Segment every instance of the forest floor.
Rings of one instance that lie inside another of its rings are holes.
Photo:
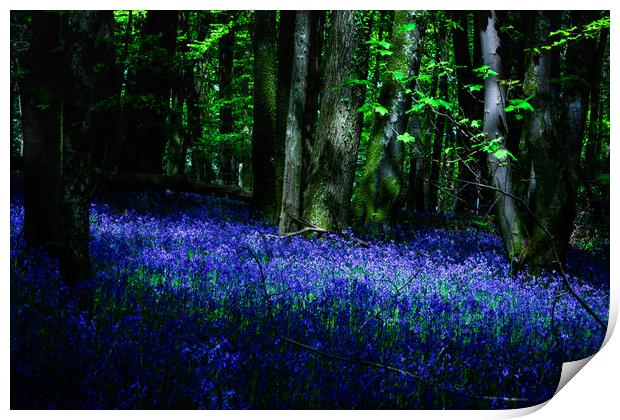
[[[187,194],[164,197],[147,193],[113,194],[96,198],[90,211],[93,278],[72,291],[58,279],[57,264],[38,250],[25,250],[22,231],[24,210],[20,193],[11,193],[11,408],[507,408],[529,406],[549,399],[555,390],[563,361],[580,359],[598,351],[605,334],[564,288],[557,275],[512,274],[497,235],[472,229],[455,230],[419,227],[397,230],[393,240],[368,239],[367,246],[340,236],[275,238],[276,227],[258,220],[244,203]],[[609,300],[609,267],[585,253],[572,251],[567,266],[574,289],[606,320]]]

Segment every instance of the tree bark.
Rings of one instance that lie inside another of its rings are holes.
[[[310,50],[309,57],[307,89],[304,121],[305,127],[305,134],[303,138],[302,157],[302,186],[306,184],[307,176],[307,172],[312,157],[316,134],[319,108],[319,103],[322,74],[322,55],[324,39],[323,35],[325,20],[325,11],[312,11],[310,25]],[[303,193],[302,195],[302,208],[303,206]]]
[[[290,98],[285,143],[285,161],[282,200],[279,228],[280,236],[299,229],[296,221],[301,215],[301,190],[303,137],[307,129],[304,123],[308,75],[310,44],[310,28],[311,14],[307,11],[297,11],[295,22],[294,49],[294,57]]]
[[[155,10],[147,13],[142,36],[143,40],[141,51],[143,62],[139,65],[135,75],[135,82],[127,85],[128,101],[128,125],[125,137],[125,142],[120,162],[121,169],[160,174],[163,169],[162,160],[167,138],[166,121],[170,108],[170,91],[174,80],[173,65],[173,58],[175,53],[178,17],[178,11],[163,11]]]
[[[304,195],[304,217],[316,226],[332,230],[346,227],[349,222],[349,212],[358,148],[356,128],[355,88],[346,82],[356,76],[355,71],[354,55],[358,42],[357,34],[354,30],[357,11],[333,11],[328,42],[324,81],[321,98],[320,117],[308,175],[308,183]]]
[[[425,199],[424,188],[425,182],[424,178],[425,170],[425,159],[422,141],[422,134],[420,118],[419,114],[416,113],[409,116],[407,131],[414,137],[415,141],[410,144],[409,155],[409,167],[407,198],[407,208],[409,212],[417,211],[422,212],[427,208]]]
[[[505,98],[505,86],[499,83],[502,76],[502,61],[499,53],[500,43],[498,32],[498,23],[495,11],[480,12],[480,38],[483,63],[491,70],[497,73],[497,75],[488,74],[484,82],[484,107],[483,130],[488,141],[501,138],[499,153],[489,153],[487,157],[491,186],[496,189],[494,195],[498,230],[503,241],[509,260],[518,259],[527,242],[527,234],[517,206],[517,202],[513,197],[511,162],[509,156],[500,152],[506,149],[506,118],[504,109],[506,105]]]
[[[252,161],[254,182],[253,187],[253,198],[254,206],[260,210],[266,218],[273,221],[277,220],[279,208],[276,207],[278,201],[276,187],[276,179],[275,166],[278,159],[276,152],[276,125],[277,107],[276,98],[277,90],[276,57],[275,53],[276,37],[275,28],[276,20],[275,11],[255,11],[254,40],[254,98],[253,118],[254,122],[252,144]]]
[[[103,78],[108,79],[104,65],[114,61],[114,54],[109,48],[113,35],[113,13],[109,11],[82,11],[71,14],[69,20],[70,30],[67,42],[69,81],[64,87],[63,120],[61,139],[61,194],[59,212],[60,247],[59,252],[59,268],[62,278],[71,285],[90,276],[90,266],[89,243],[90,238],[89,219],[89,210],[91,183],[91,166],[90,153],[93,140],[104,141],[96,131],[104,119],[96,110],[99,104],[94,102]],[[100,75],[92,69],[104,68]],[[114,80],[114,67],[111,67],[111,73]],[[114,94],[112,88],[109,94]]]
[[[457,79],[457,93],[459,109],[462,116],[470,121],[481,119],[481,113],[477,112],[479,110],[476,99],[465,86],[474,84],[473,68],[468,39],[469,28],[467,12],[463,11],[452,12],[452,19],[460,25],[453,30],[453,45]],[[455,211],[461,214],[476,209],[477,197],[477,190],[475,185],[480,169],[478,164],[479,160],[475,153],[473,159],[468,159],[464,157],[473,154],[471,138],[463,130],[457,129],[456,138],[458,147],[463,150],[460,154],[464,161],[458,162],[458,169],[457,198]]]
[[[384,78],[378,102],[388,110],[387,115],[376,114],[370,136],[363,176],[357,191],[354,203],[355,216],[358,222],[364,225],[371,223],[383,223],[391,221],[403,187],[404,143],[396,138],[407,131],[407,112],[411,106],[412,99],[396,76],[416,77],[420,61],[419,46],[422,38],[418,29],[403,31],[401,26],[417,22],[415,12],[407,11],[395,11],[394,25],[391,51],[394,53],[388,57],[387,64],[388,72]]]
[[[275,190],[269,193],[274,199],[271,215],[274,220],[277,220],[279,210],[281,209],[281,203],[283,187],[283,182],[285,151],[285,142],[289,105],[289,99],[291,88],[291,83],[293,60],[294,45],[295,19],[296,11],[283,10],[279,12],[280,19],[278,32],[277,63],[276,121],[275,136],[273,142],[272,150],[269,153],[269,164],[273,165],[274,177],[273,185],[268,187]]]
[[[189,147],[191,147],[192,176],[198,181],[211,182],[215,181],[216,176],[212,166],[212,158],[205,155],[204,151],[200,150],[203,139],[203,108],[206,103],[206,92],[208,87],[205,81],[207,78],[206,69],[208,60],[209,52],[207,51],[194,62],[195,74],[193,70],[190,75],[192,81],[188,91],[186,99],[187,105],[187,119],[189,139]],[[197,40],[204,41],[207,34],[207,29],[210,24],[210,14],[199,13],[198,17],[197,30]]]
[[[555,234],[565,221],[561,220],[564,205],[560,204],[566,200],[565,188],[557,188],[566,181],[564,148],[556,128],[559,122],[559,107],[557,89],[550,83],[551,79],[559,76],[559,53],[558,49],[546,50],[536,53],[533,49],[549,43],[548,34],[555,29],[559,19],[558,13],[537,11],[531,18],[531,24],[527,32],[529,36],[527,67],[525,72],[523,92],[526,97],[532,97],[531,103],[535,111],[526,115],[523,135],[529,148],[531,160],[531,175],[532,181],[528,192],[529,198],[528,202],[535,218],[530,220],[530,239],[523,250],[522,261],[533,267],[549,266],[556,259],[553,246],[559,251],[562,247]],[[554,235],[553,241],[547,234]]]
[[[601,150],[601,114],[600,110],[601,94],[602,69],[609,36],[609,29],[603,28],[600,33],[595,55],[594,67],[592,70],[592,84],[590,102],[590,110],[587,139],[588,139],[585,149],[585,159],[583,167],[584,186],[591,202],[593,199],[592,186],[600,170],[599,165]]]
[[[178,24],[182,39],[177,48],[179,52],[177,56],[177,71],[171,92],[171,106],[168,124],[169,126],[169,132],[167,156],[167,174],[171,176],[179,175],[184,173],[186,156],[188,144],[188,135],[183,124],[183,109],[190,90],[193,89],[193,62],[186,56],[189,50],[190,34],[188,20],[188,12],[184,11],[178,11]]]
[[[220,126],[220,134],[225,135],[234,133],[234,122],[231,102],[233,95],[233,56],[235,41],[235,29],[231,28],[229,32],[222,36],[219,41],[219,92],[220,108],[219,112]],[[220,168],[220,178],[225,185],[236,185],[238,181],[237,173],[234,160],[234,147],[232,139],[223,137],[222,142]]]
[[[438,211],[438,205],[440,182],[440,176],[442,164],[442,152],[444,148],[444,139],[446,135],[447,118],[441,115],[437,115],[435,119],[435,134],[433,139],[429,180],[428,193],[428,201],[429,211],[434,214]],[[443,76],[438,82],[438,92],[441,98],[446,100],[448,91],[447,81],[447,77]]]
[[[44,246],[49,252],[53,250],[53,245],[58,239],[58,217],[60,193],[61,119],[61,106],[62,82],[65,72],[63,65],[63,55],[60,47],[63,42],[61,29],[64,19],[56,12],[36,12],[32,13],[30,46],[24,57],[24,67],[26,71],[23,89],[23,113],[24,159],[24,234],[27,244],[31,246]]]
[[[90,275],[89,238],[89,207],[91,176],[90,155],[93,139],[97,139],[96,126],[93,122],[99,118],[96,91],[107,74],[95,70],[103,67],[111,58],[104,53],[111,51],[106,47],[111,43],[113,15],[111,12],[74,12],[61,15],[54,12],[34,12],[31,49],[28,55],[28,78],[25,144],[25,234],[28,245],[43,245],[52,256],[58,259],[61,278],[71,286]]]
[[[566,51],[564,71],[568,81],[563,85],[561,115],[560,119],[559,130],[563,146],[566,151],[566,164],[565,183],[557,187],[565,189],[566,198],[564,203],[565,209],[563,216],[565,222],[562,230],[555,235],[562,246],[559,252],[561,260],[565,257],[566,250],[570,236],[572,232],[576,209],[577,188],[580,183],[579,174],[580,157],[583,145],[592,81],[596,81],[596,74],[592,74],[597,68],[591,64],[596,62],[596,42],[594,38],[584,37],[577,42],[570,44]],[[571,11],[570,16],[572,26],[581,27],[599,18],[598,12],[592,11]]]

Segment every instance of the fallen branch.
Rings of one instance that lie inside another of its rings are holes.
[[[302,218],[294,216],[289,216],[295,221],[300,224],[306,225],[307,226],[297,231],[292,232],[281,235],[276,235],[268,234],[264,236],[271,238],[282,239],[295,236],[300,235],[307,233],[330,234],[334,234],[346,240],[350,240],[357,243],[363,247],[367,248],[371,246],[369,243],[352,235],[344,233],[340,231],[334,231],[321,228],[317,226]]]
[[[95,182],[99,180],[109,183],[124,186],[147,186],[167,189],[175,191],[179,191],[190,192],[220,196],[243,201],[251,201],[252,195],[235,185],[222,185],[210,184],[205,182],[192,180],[184,176],[172,176],[144,173],[122,172],[113,172],[96,169],[94,173]]]
[[[268,234],[264,236],[271,238],[276,238],[281,239],[295,236],[300,235],[311,232],[314,233],[330,233],[330,231],[324,229],[318,228],[308,227],[306,227],[294,232],[287,233],[282,235],[276,235]]]

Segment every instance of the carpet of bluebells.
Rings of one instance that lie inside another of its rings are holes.
[[[20,195],[11,198],[11,408],[209,408],[213,409],[290,408],[509,408],[535,405],[553,396],[563,362],[595,354],[605,334],[567,292],[555,273],[536,276],[512,273],[497,235],[471,229],[403,228],[382,239],[368,239],[366,245],[345,236],[273,238],[277,227],[261,222],[244,203],[185,194],[165,198],[145,192],[95,200],[90,210],[93,277],[74,290],[65,287],[58,278],[57,263],[35,248],[26,251],[22,231],[24,212]],[[607,321],[609,268],[580,253],[572,253],[568,267],[575,290]],[[267,314],[270,307],[275,325]]]

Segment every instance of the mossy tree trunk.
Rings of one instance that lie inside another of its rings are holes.
[[[531,229],[531,236],[522,253],[522,262],[535,270],[552,267],[558,259],[564,261],[574,220],[576,204],[576,189],[579,184],[579,162],[588,107],[589,85],[583,81],[597,80],[592,73],[597,71],[596,66],[592,69],[589,64],[595,61],[596,43],[593,39],[584,38],[570,45],[566,53],[565,74],[572,76],[563,86],[563,97],[559,96],[558,85],[552,82],[560,77],[560,59],[558,50],[544,50],[537,54],[530,49],[524,81],[524,95],[532,98],[532,106],[537,110],[526,117],[524,137],[528,144],[532,161],[532,172],[535,178],[532,208],[536,220]],[[560,16],[558,12],[536,12],[529,30],[531,47],[550,44],[549,33],[559,28]],[[592,12],[571,12],[572,24],[579,27],[596,19],[596,14]]]
[[[276,99],[277,91],[276,34],[275,30],[276,20],[275,11],[256,11],[254,29],[254,92],[252,154],[252,167],[254,180],[253,187],[253,202],[255,207],[262,211],[263,215],[270,220],[275,221],[279,213],[277,206],[275,164],[278,159],[276,155],[276,122],[277,104]]]
[[[281,235],[294,231],[299,228],[297,221],[301,215],[302,148],[304,135],[307,129],[304,123],[305,113],[310,47],[310,28],[311,14],[307,11],[297,11],[295,22],[294,49],[294,57],[292,73],[291,89],[285,141],[285,162],[283,182],[282,202],[280,215],[279,230]]]
[[[595,61],[596,44],[593,39],[584,38],[570,45],[566,53],[565,74],[573,77],[564,84],[563,97],[559,100],[556,84],[549,82],[559,77],[559,54],[558,50],[544,51],[539,55],[530,52],[524,83],[525,96],[533,96],[533,106],[536,110],[526,121],[527,130],[525,137],[529,144],[536,183],[534,198],[534,213],[537,220],[532,229],[531,238],[523,253],[522,261],[534,269],[553,266],[555,261],[564,259],[573,225],[576,208],[576,190],[579,183],[579,162],[588,108],[589,84],[592,79],[590,64]],[[548,45],[548,33],[558,28],[559,16],[553,12],[537,12],[531,29],[532,45]],[[572,24],[578,27],[597,19],[595,12],[571,12]]]
[[[498,152],[487,154],[487,160],[491,185],[494,189],[494,206],[496,210],[497,228],[502,239],[509,259],[518,259],[522,251],[527,246],[527,233],[513,191],[511,165],[510,157],[506,153],[506,117],[505,113],[506,101],[505,85],[500,83],[502,75],[502,62],[500,54],[500,40],[498,32],[498,21],[495,11],[479,12],[481,50],[484,64],[494,73],[489,73],[484,80],[484,107],[483,130],[487,141],[500,139],[500,146]]]
[[[367,156],[361,181],[354,200],[354,209],[356,221],[364,225],[371,223],[384,223],[390,221],[400,197],[403,184],[404,143],[396,138],[407,131],[407,112],[411,106],[412,98],[405,90],[398,76],[416,76],[420,58],[419,46],[421,39],[419,29],[403,30],[402,27],[416,22],[416,13],[411,11],[395,11],[393,35],[390,49],[392,53],[388,59],[378,102],[389,111],[384,115],[376,114],[370,135]]]
[[[563,224],[562,215],[563,207],[555,204],[566,201],[566,191],[558,185],[566,182],[566,157],[563,152],[562,140],[557,129],[560,105],[557,88],[551,84],[550,79],[559,77],[559,49],[546,50],[536,53],[534,49],[550,43],[548,34],[557,28],[559,21],[559,13],[537,11],[532,17],[529,29],[527,65],[524,78],[523,94],[531,98],[531,105],[535,108],[534,112],[526,114],[523,136],[530,150],[532,181],[528,192],[530,208],[534,214],[531,222],[531,237],[523,251],[522,260],[533,268],[548,265],[555,261],[554,248],[559,251],[563,246],[548,235],[558,231],[558,223]]]
[[[357,88],[346,82],[352,78],[357,78],[354,56],[358,43],[358,34],[354,31],[357,11],[333,11],[331,15],[330,31],[328,40],[324,82],[321,95],[320,116],[307,179],[307,185],[304,195],[304,215],[307,220],[315,225],[329,229],[342,229],[349,225],[349,211],[359,143],[356,131]]]

